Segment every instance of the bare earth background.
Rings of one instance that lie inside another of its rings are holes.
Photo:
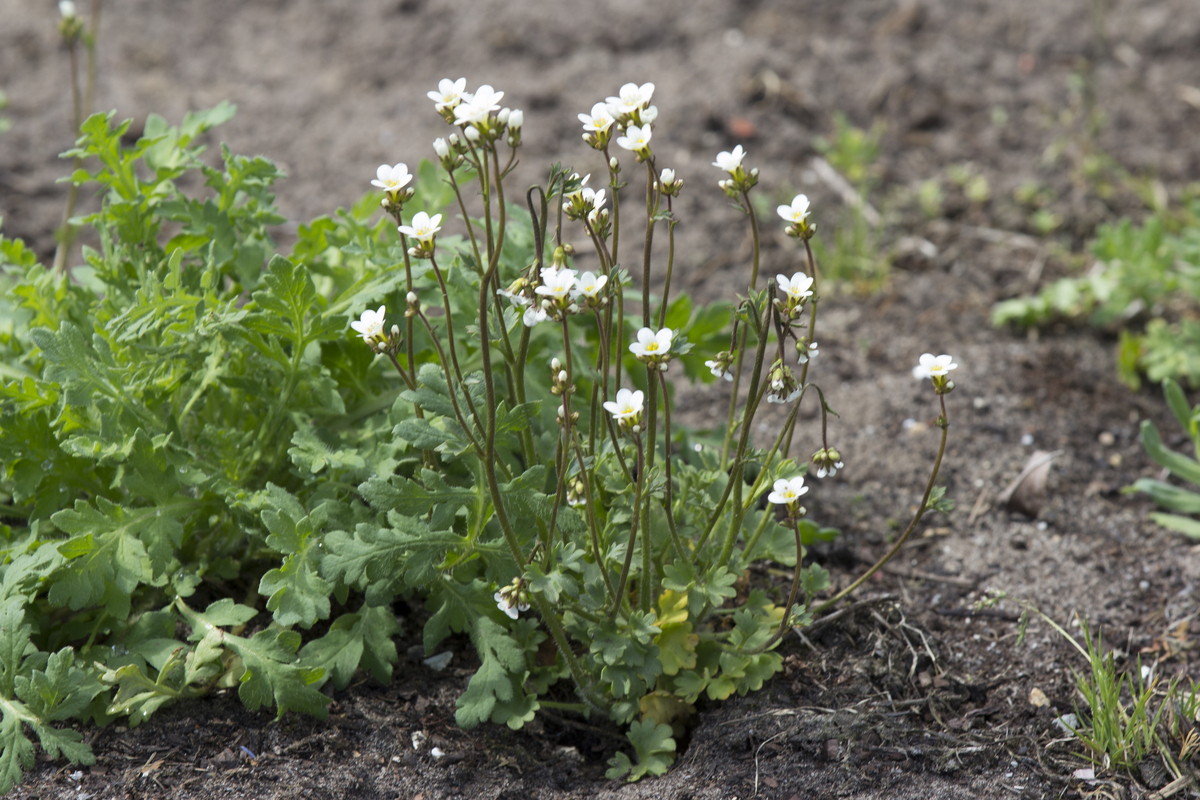
[[[932,393],[908,374],[920,352],[950,352],[958,362],[945,481],[958,509],[930,520],[890,571],[860,596],[891,592],[897,599],[783,648],[788,670],[759,693],[701,709],[699,723],[670,774],[629,786],[603,779],[604,763],[621,744],[609,731],[548,716],[523,730],[455,728],[452,710],[475,661],[466,640],[452,640],[454,662],[440,674],[411,659],[387,687],[364,681],[337,695],[329,721],[246,713],[232,696],[175,706],[141,727],[86,731],[100,761],[76,778],[65,764],[40,762],[16,797],[679,798],[990,798],[1075,796],[1092,788],[1070,779],[1076,750],[1027,699],[1039,687],[1061,714],[1074,708],[1071,670],[1085,665],[1049,628],[1034,622],[1027,643],[1017,648],[1014,605],[984,617],[968,610],[990,588],[1028,600],[1065,625],[1078,614],[1105,628],[1105,640],[1152,661],[1175,642],[1159,671],[1180,674],[1194,658],[1200,558],[1189,544],[1144,522],[1148,503],[1118,491],[1153,468],[1135,439],[1138,421],[1149,416],[1174,433],[1156,388],[1133,394],[1115,380],[1111,339],[1059,325],[1032,337],[989,327],[990,305],[1062,274],[1065,267],[1033,230],[1012,192],[1032,179],[1053,191],[1060,241],[1078,252],[1097,223],[1145,208],[1126,190],[1103,197],[1080,175],[1087,154],[1103,151],[1132,173],[1156,179],[1171,198],[1200,176],[1200,10],[1192,0],[829,1],[607,0],[589,3],[391,0],[266,2],[113,0],[102,9],[97,107],[142,123],[151,111],[177,122],[185,112],[231,99],[241,110],[210,141],[277,160],[291,176],[278,187],[285,244],[297,224],[357,200],[381,162],[415,164],[447,130],[424,95],[443,76],[494,85],[527,114],[522,163],[511,185],[523,189],[557,159],[586,173],[602,166],[581,143],[575,116],[630,81],[656,83],[656,154],[685,180],[677,275],[698,300],[727,298],[746,282],[750,249],[745,224],[716,188],[715,152],[743,143],[767,193],[808,192],[825,236],[833,232],[841,201],[811,170],[815,136],[830,134],[837,110],[861,127],[884,122],[877,201],[892,209],[885,242],[925,238],[937,251],[898,250],[892,278],[882,292],[866,299],[845,295],[824,303],[816,376],[840,416],[831,435],[848,468],[813,487],[810,514],[846,533],[816,554],[842,586],[877,555],[916,501],[936,444]],[[58,154],[72,145],[66,60],[53,2],[0,0],[0,86],[9,94],[12,129],[0,137],[0,211],[5,235],[24,238],[48,261],[66,193]],[[1035,449],[1059,451],[1037,519],[997,509],[995,500]],[[726,398],[718,387],[681,387],[681,408],[691,425],[714,425]],[[764,275],[799,268],[798,255],[773,225],[765,240]],[[966,165],[991,183],[991,200],[972,204],[945,177],[953,165]],[[928,179],[941,179],[947,198],[936,219],[914,212],[913,192]],[[1095,141],[1086,139],[1077,113],[1089,88],[1105,121]],[[423,610],[398,607],[409,647],[418,641]],[[1101,773],[1113,792],[1142,791],[1129,778]],[[817,448],[812,419],[795,453]],[[416,731],[429,738],[420,752],[410,744]]]

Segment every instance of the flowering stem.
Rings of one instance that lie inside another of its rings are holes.
[[[654,190],[655,178],[655,172],[652,159],[646,160],[648,178],[646,195],[647,217],[647,223],[643,259],[643,284],[642,289],[643,301],[643,327],[649,327],[651,318],[650,293],[650,279],[652,246],[655,223],[654,217],[655,207],[655,194]]]
[[[669,239],[668,250],[668,258],[665,282],[660,306],[658,328],[662,329],[665,325],[665,317],[667,312],[675,251],[674,227],[678,224],[677,220],[671,219],[668,223],[668,235]],[[671,201],[668,197],[668,211],[671,211]]]
[[[447,388],[456,419],[479,458],[484,458],[484,453],[483,449],[472,433],[471,426],[465,419],[457,402],[457,392],[448,367],[445,353],[432,327],[423,312],[417,312],[427,330],[433,343],[439,354],[439,358],[447,383]],[[508,478],[507,470],[502,463],[501,468],[505,473],[505,477]],[[491,420],[492,415],[488,415]]]
[[[733,433],[741,371],[746,343],[746,338],[744,334],[737,349],[733,373],[733,383],[720,464],[723,470],[726,466]],[[760,239],[757,218],[747,192],[743,192],[743,204],[750,219],[753,243],[752,268],[750,287],[751,292],[756,289],[760,258]],[[747,424],[745,410],[743,416],[743,425]],[[765,335],[765,327],[759,336]]]
[[[664,402],[664,439],[665,453],[664,457],[665,477],[665,486],[664,507],[673,544],[681,560],[687,557],[677,530],[673,512],[673,496],[671,462],[671,423],[670,416],[671,404],[666,382],[665,375],[660,371],[659,376],[662,386]]]
[[[640,434],[635,434],[634,438],[637,451],[637,480],[635,486],[635,496],[633,506],[634,512],[631,517],[630,526],[630,533],[621,574],[618,583],[613,605],[609,613],[609,620],[614,619],[623,601],[637,536],[643,487],[645,480],[644,450]]]
[[[411,380],[409,382],[411,388],[415,388],[416,373],[415,362],[415,354],[413,336],[414,325],[412,316],[406,314],[406,353]],[[413,292],[413,286],[410,256],[408,252],[407,237],[403,232],[399,233],[405,271],[406,283],[406,292]],[[398,225],[402,224],[400,220],[400,210],[396,209],[395,217]],[[417,412],[420,417],[419,406]]]
[[[940,444],[935,462],[918,510],[902,535],[887,553],[853,583],[816,608],[813,615],[819,615],[837,602],[853,592],[894,557],[914,530],[924,514],[940,468],[945,450],[949,425],[944,396],[939,394],[942,415],[939,421],[942,429]]]
[[[605,561],[602,556],[599,537],[598,523],[596,519],[594,503],[590,487],[590,479],[586,472],[581,448],[576,435],[574,445],[574,449],[579,469],[580,479],[584,486],[586,507],[593,552],[593,556],[604,580],[610,599],[615,601],[618,596],[612,584]]]
[[[750,491],[750,499],[743,511],[748,511],[749,504],[753,502],[759,491],[759,480],[768,473],[775,453],[779,450],[781,441],[785,435],[782,430],[771,450],[766,457],[759,475]],[[771,515],[768,510],[764,515],[759,525],[746,543],[742,553],[751,553],[759,540]],[[794,405],[785,425],[784,430],[795,423],[800,405],[799,399]]]
[[[452,171],[449,174],[449,181],[455,193],[469,237],[476,262],[475,268],[478,274],[482,275],[483,269],[483,265],[477,241],[475,236],[474,227],[471,221],[464,202],[459,185]]]
[[[410,390],[415,391],[416,387],[413,381],[400,365],[397,359],[393,353],[388,352],[387,355],[402,378]],[[418,406],[417,409],[418,414],[420,413],[420,409]]]
[[[530,595],[537,606],[538,610],[549,629],[559,651],[567,665],[580,696],[593,708],[602,708],[603,706],[591,697],[588,691],[586,677],[579,665],[572,650],[566,633],[556,615],[554,607],[547,601],[541,592],[531,592]]]
[[[430,252],[430,262],[442,294],[450,359],[459,385],[462,389],[467,404],[474,419],[478,425],[480,417],[465,383],[458,361],[452,314],[446,284],[442,273],[436,262],[434,254]],[[450,381],[450,377],[447,373],[448,387],[453,398],[454,392],[453,385]],[[431,338],[437,343],[437,338],[430,329]],[[444,357],[439,344],[439,353]]]

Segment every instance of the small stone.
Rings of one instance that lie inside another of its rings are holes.
[[[1109,431],[1102,431],[1098,437],[1098,442],[1104,446],[1113,446],[1115,443],[1115,435]]]
[[[1029,701],[1031,705],[1039,708],[1049,706],[1050,701],[1043,691],[1039,688],[1035,687],[1030,691]]]

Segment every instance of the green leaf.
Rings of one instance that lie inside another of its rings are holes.
[[[523,686],[527,671],[523,650],[500,625],[485,616],[475,617],[471,631],[471,638],[481,661],[480,667],[471,678],[466,690],[457,702],[456,721],[461,727],[469,729],[489,719],[495,723],[503,722],[517,730],[526,722],[532,719],[538,707],[536,700],[525,695]]]
[[[609,761],[610,769],[606,771],[606,777],[612,780],[627,776],[629,782],[637,781],[646,775],[663,775],[673,762],[676,746],[670,725],[658,724],[652,719],[647,720],[634,722],[627,733],[627,737],[635,749],[637,760],[636,765],[623,753],[619,753]]]
[[[1177,476],[1193,484],[1200,485],[1200,463],[1194,460],[1166,448],[1162,443],[1157,429],[1151,421],[1145,419],[1141,426],[1141,437],[1144,448],[1153,460],[1170,471]]]
[[[365,469],[367,463],[356,450],[341,447],[332,436],[315,428],[306,421],[301,421],[291,439],[292,447],[287,451],[294,464],[309,473],[315,475],[328,467],[333,470],[358,472]]]
[[[1186,517],[1176,515],[1160,513],[1151,513],[1150,518],[1160,526],[1182,533],[1194,539],[1200,539],[1200,521]]]
[[[1187,490],[1155,479],[1140,478],[1128,489],[1148,493],[1157,505],[1168,510],[1188,514],[1200,514],[1200,493]]]
[[[335,687],[341,691],[348,686],[356,669],[361,665],[380,683],[387,684],[391,678],[393,665],[397,662],[397,652],[393,638],[402,630],[389,608],[367,606],[357,613],[343,615],[334,622],[325,636],[307,643],[300,651],[301,661],[308,666],[323,669],[326,675],[332,678]]]
[[[285,555],[281,567],[267,571],[260,580],[258,592],[268,597],[267,609],[273,612],[276,623],[285,627],[297,624],[308,629],[318,619],[328,618],[330,611],[330,596],[333,586],[318,575],[321,557],[319,529],[325,522],[324,505],[306,516],[297,500],[289,497],[289,501],[281,504],[281,510],[269,509],[261,511],[261,517],[270,534],[266,538],[266,545]],[[276,495],[284,492],[280,488],[269,485]]]

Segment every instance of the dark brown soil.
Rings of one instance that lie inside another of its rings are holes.
[[[1110,339],[1060,325],[1028,337],[989,327],[990,306],[1068,270],[1098,222],[1145,209],[1135,192],[1096,165],[1101,154],[1175,198],[1199,175],[1200,16],[1191,0],[1009,0],[1005,2],[614,0],[589,4],[399,0],[169,3],[129,0],[104,5],[97,107],[143,122],[150,111],[177,121],[185,111],[232,99],[241,111],[213,140],[282,162],[291,177],[279,187],[279,205],[293,226],[358,199],[380,162],[417,162],[445,130],[424,95],[443,76],[494,85],[526,113],[526,146],[514,185],[525,186],[555,159],[587,171],[601,167],[580,142],[576,115],[630,80],[656,83],[656,153],[685,180],[678,266],[686,289],[702,300],[728,297],[744,281],[749,248],[744,222],[716,190],[715,152],[744,143],[768,193],[808,192],[825,236],[843,216],[839,198],[813,171],[814,136],[831,134],[839,110],[858,126],[885,124],[873,203],[884,209],[896,266],[884,290],[867,298],[846,295],[824,302],[817,376],[838,414],[831,434],[848,468],[813,487],[810,514],[846,533],[815,553],[842,586],[879,555],[915,506],[936,447],[933,394],[908,374],[920,352],[950,352],[961,365],[950,400],[951,442],[943,475],[956,510],[930,518],[887,572],[858,595],[882,600],[783,648],[788,670],[759,693],[703,708],[684,751],[668,775],[629,786],[603,779],[605,762],[622,743],[610,730],[548,715],[524,730],[455,728],[452,711],[474,662],[465,640],[445,673],[406,661],[389,687],[365,680],[337,695],[329,721],[246,713],[232,695],[173,707],[138,729],[87,730],[99,763],[77,774],[62,763],[41,762],[15,795],[29,797],[677,798],[990,798],[1075,796],[1095,789],[1070,778],[1079,752],[1028,699],[1038,687],[1061,714],[1078,702],[1070,672],[1084,663],[1037,619],[1019,648],[1014,602],[980,615],[970,609],[991,588],[1030,602],[1064,625],[1085,616],[1113,643],[1171,675],[1189,670],[1195,625],[1200,558],[1190,544],[1147,523],[1148,503],[1119,489],[1154,470],[1136,440],[1138,420],[1148,417],[1174,432],[1156,389],[1133,394],[1116,380]],[[9,94],[12,129],[0,137],[0,210],[6,235],[24,238],[49,259],[65,196],[57,154],[71,146],[66,56],[57,38],[55,4],[0,0],[0,86]],[[1037,518],[1000,509],[995,501],[1036,449],[1058,452]],[[1037,180],[1062,223],[1053,238],[1041,238],[1014,190]],[[682,410],[692,424],[715,424],[725,391],[718,385],[681,392]],[[798,256],[772,224],[765,240],[764,275],[796,269]],[[939,179],[946,195],[940,213],[923,217],[914,198],[922,181]],[[970,201],[951,177],[957,165],[989,180],[990,198]],[[1144,788],[1129,776],[1098,771],[1113,793]],[[416,621],[407,616],[401,651],[420,639]],[[903,237],[928,240],[937,255],[919,255]],[[796,452],[818,448],[811,423]]]

